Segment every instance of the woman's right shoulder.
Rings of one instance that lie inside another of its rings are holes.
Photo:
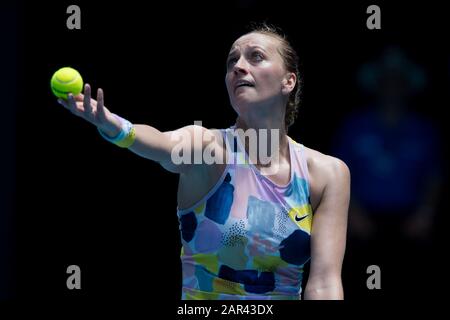
[[[192,148],[191,150],[194,154],[192,158],[193,162],[188,171],[191,174],[198,174],[211,173],[211,171],[219,170],[223,170],[223,165],[228,163],[229,156],[227,152],[226,129],[212,129],[197,125],[190,125],[182,128],[184,132],[188,134],[191,142],[190,144]]]
[[[201,125],[194,124],[192,125],[188,125],[172,131],[164,132],[168,137],[175,141],[183,141],[193,148],[200,148],[203,150],[208,147],[220,148],[224,143],[224,134],[226,129],[212,129],[201,126]]]

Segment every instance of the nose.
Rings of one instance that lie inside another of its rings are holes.
[[[242,57],[240,57],[238,61],[237,60],[235,64],[233,67],[233,72],[237,75],[241,73],[242,74],[247,74],[248,72],[248,65],[246,60]]]

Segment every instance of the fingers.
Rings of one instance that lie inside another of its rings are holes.
[[[60,104],[65,108],[67,109],[71,109],[70,108],[68,103],[69,102],[63,99],[60,98],[56,101]]]
[[[79,113],[83,111],[78,109],[80,108],[78,108],[75,100],[72,94],[70,92],[68,95],[68,104],[69,110],[73,113],[77,115],[79,115],[81,114]]]
[[[105,119],[104,100],[104,96],[103,91],[100,87],[97,91],[97,114],[100,120],[101,119]]]
[[[89,84],[87,84],[85,85],[83,102],[84,112],[85,112],[87,116],[90,116],[92,114],[91,97],[91,88]]]
[[[62,105],[74,114],[83,118],[96,125],[106,119],[104,103],[104,95],[103,90],[99,88],[97,91],[97,101],[91,98],[92,94],[92,90],[90,84],[85,84],[84,90],[84,94],[79,93],[77,96],[73,96],[70,92],[67,96],[67,100],[62,99],[58,99],[58,103]]]

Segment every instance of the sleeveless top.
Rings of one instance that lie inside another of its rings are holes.
[[[235,126],[220,130],[225,138],[226,149],[230,158],[222,175],[213,188],[199,201],[189,208],[177,211],[179,222],[182,246],[181,252],[182,272],[182,300],[201,299],[263,300],[276,299],[281,300],[300,299],[303,270],[303,265],[310,260],[310,235],[312,223],[312,214],[306,158],[303,145],[288,137],[291,169],[289,184],[282,186],[278,185],[265,176],[250,162],[247,154],[239,138],[234,133]]]

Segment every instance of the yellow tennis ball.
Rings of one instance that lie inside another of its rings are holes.
[[[68,67],[63,67],[54,73],[52,77],[50,82],[52,91],[54,95],[60,98],[67,99],[70,92],[75,96],[82,92],[83,84],[83,80],[81,76],[78,71],[72,68]]]

